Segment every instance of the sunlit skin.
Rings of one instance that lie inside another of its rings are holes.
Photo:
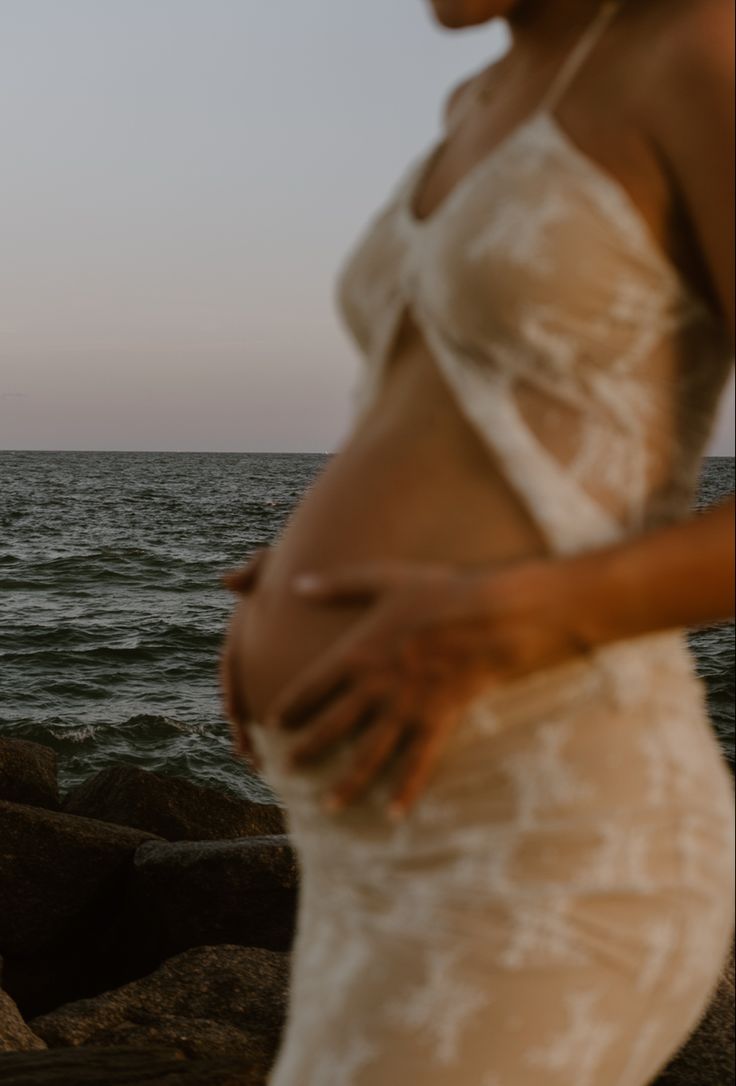
[[[246,759],[254,756],[244,723],[255,718],[293,733],[293,771],[329,755],[337,743],[353,737],[356,757],[345,775],[334,783],[325,803],[334,811],[360,798],[399,750],[404,764],[389,811],[402,817],[419,798],[474,693],[612,641],[675,627],[690,627],[734,616],[734,503],[732,498],[705,513],[606,548],[560,559],[544,553],[519,521],[507,551],[488,563],[408,560],[400,553],[372,561],[307,561],[290,572],[291,591],[318,616],[360,606],[359,616],[300,670],[256,705],[257,674],[246,679],[245,634],[249,607],[263,581],[276,583],[282,544],[258,554],[228,581],[240,598],[224,650],[221,673],[235,748]],[[688,280],[710,300],[734,339],[734,76],[732,0],[629,0],[594,69],[584,78],[559,117],[582,148],[625,187],[663,249]],[[495,80],[493,97],[470,108],[418,195],[417,212],[429,215],[473,164],[528,114],[580,32],[600,5],[592,0],[430,0],[431,13],[444,27],[459,31],[500,17],[508,21],[513,47],[498,63],[457,87],[446,103],[449,117],[476,78]],[[428,351],[409,321],[396,349],[403,361],[394,396],[407,384],[407,405],[428,410],[434,388]],[[320,574],[310,589],[291,584],[297,572]],[[368,706],[381,706],[370,726],[355,727]],[[349,440],[336,459],[336,474],[353,448]],[[627,80],[613,85],[611,72],[624,66]],[[501,520],[490,521],[489,537],[500,530]]]

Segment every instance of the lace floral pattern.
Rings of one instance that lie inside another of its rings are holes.
[[[732,922],[734,808],[731,781],[707,718],[704,692],[679,635],[670,633],[610,645],[587,659],[552,668],[492,691],[475,702],[422,800],[407,821],[393,826],[382,810],[392,782],[390,773],[372,793],[337,816],[323,813],[318,798],[349,753],[349,745],[319,766],[293,774],[286,767],[287,736],[252,726],[270,784],[284,797],[302,866],[302,889],[288,1028],[269,1086],[398,1086],[412,1080],[435,1086],[469,1086],[494,1082],[519,1086],[642,1086],[672,1054],[704,1009],[727,951]]]

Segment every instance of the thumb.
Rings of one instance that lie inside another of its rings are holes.
[[[306,571],[295,576],[292,581],[293,590],[299,595],[325,602],[362,602],[370,600],[386,589],[391,578],[390,570],[384,565],[363,563],[355,566],[346,566],[327,572]]]
[[[244,567],[224,574],[222,578],[223,584],[232,591],[238,593],[245,593],[254,586],[259,574],[269,548],[263,547],[256,550],[251,556]]]

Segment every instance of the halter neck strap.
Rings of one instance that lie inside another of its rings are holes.
[[[604,0],[594,19],[590,23],[566,58],[540,103],[539,110],[545,112],[553,110],[563,94],[602,35],[610,22],[622,5],[622,0]]]

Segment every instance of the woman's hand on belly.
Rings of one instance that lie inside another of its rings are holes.
[[[565,564],[546,560],[520,561],[488,572],[451,567],[445,564],[392,562],[368,563],[314,577],[311,587],[294,588],[319,606],[369,604],[363,618],[292,682],[270,707],[265,725],[301,733],[289,755],[295,768],[320,758],[356,731],[354,758],[345,776],[333,785],[325,804],[335,811],[362,795],[395,754],[401,753],[406,760],[388,811],[394,818],[403,815],[416,800],[469,703],[486,688],[580,654],[588,647],[581,641],[567,603],[569,595]]]

